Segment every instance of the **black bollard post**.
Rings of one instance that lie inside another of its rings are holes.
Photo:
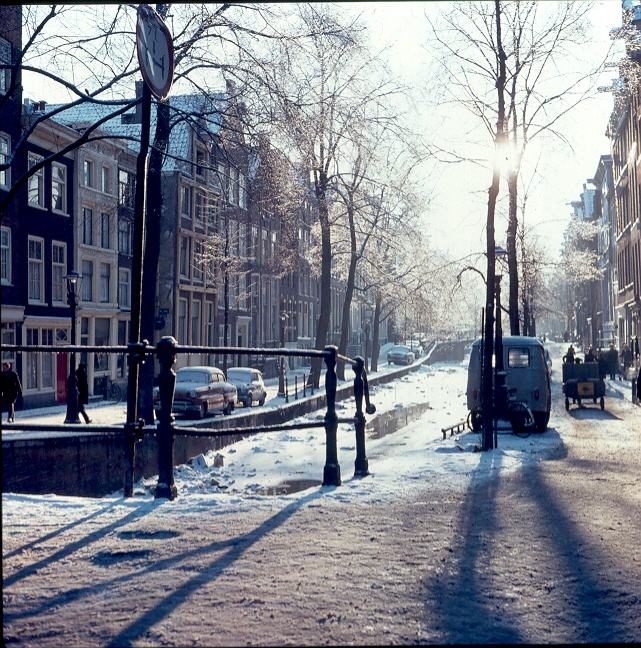
[[[324,467],[324,471],[323,486],[337,486],[341,484],[340,469],[337,454],[337,437],[338,419],[335,407],[337,380],[335,368],[337,359],[337,346],[326,346],[324,350],[332,355],[325,356],[325,362],[327,366],[325,384],[327,404],[327,409],[325,417],[326,441],[326,463]]]
[[[353,368],[355,373],[354,386],[354,392],[356,408],[355,420],[356,450],[355,469],[354,476],[365,476],[369,474],[365,448],[365,418],[362,407],[363,402],[364,388],[363,376],[364,372],[364,359],[358,355],[355,359],[356,364]]]
[[[161,407],[157,429],[158,453],[158,482],[155,493],[155,498],[166,498],[173,501],[177,495],[177,489],[174,482],[174,451],[175,429],[174,418],[172,413],[176,375],[172,368],[176,360],[176,340],[170,336],[162,338],[157,344],[157,354],[161,369],[159,375],[159,386]]]
[[[298,375],[295,375],[295,390],[294,399],[297,400],[298,398]]]
[[[288,391],[288,379],[286,375],[284,379],[285,385],[285,402],[287,403],[289,402]]]
[[[303,398],[307,397],[306,396],[306,393],[307,379],[305,376],[305,374],[303,374]]]

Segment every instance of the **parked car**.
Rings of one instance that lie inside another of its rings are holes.
[[[395,345],[388,351],[387,360],[389,364],[398,364],[409,365],[413,363],[416,358],[415,354],[410,347],[403,345]]]
[[[415,354],[415,358],[418,359],[423,356],[423,349],[422,345],[419,344],[418,346],[412,346],[412,350]]]
[[[216,367],[204,366],[194,366],[190,367],[182,367],[176,371],[176,381],[172,413],[190,415],[201,419],[211,412],[220,411],[224,414],[228,415],[232,413],[237,402],[237,387],[225,380],[224,372]],[[159,388],[155,387],[154,392],[154,410],[159,414],[161,405],[160,401]]]
[[[266,397],[266,390],[261,371],[253,368],[241,367],[233,367],[228,369],[227,374],[227,380],[236,386],[238,394],[237,399],[246,407],[251,407],[253,402],[257,402],[260,406],[264,405]]]

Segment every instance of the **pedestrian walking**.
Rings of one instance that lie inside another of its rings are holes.
[[[7,422],[15,422],[15,403],[18,397],[22,397],[22,387],[18,375],[11,367],[11,362],[4,362],[2,376],[2,397],[3,407],[8,413],[8,418]]]
[[[624,380],[626,377],[628,368],[632,365],[633,360],[633,356],[632,351],[626,343],[624,343],[620,354],[621,364],[623,368],[622,373]]]
[[[613,342],[609,343],[609,348],[605,355],[606,356],[607,370],[610,375],[610,379],[613,380],[616,378],[617,367],[618,359],[618,355]]]
[[[81,362],[76,370],[78,397],[78,413],[82,415],[86,423],[91,423],[91,420],[85,410],[85,405],[88,404],[88,398],[89,394],[88,383],[87,366],[85,363]]]

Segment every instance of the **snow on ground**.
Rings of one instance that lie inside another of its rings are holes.
[[[261,433],[239,441],[217,452],[212,451],[174,469],[178,496],[173,502],[153,499],[152,489],[158,477],[137,481],[134,498],[125,501],[121,492],[99,499],[3,494],[3,517],[16,515],[37,518],[39,510],[58,508],[61,515],[68,511],[91,513],[95,508],[137,506],[144,500],[158,516],[205,510],[221,513],[263,507],[281,509],[296,499],[316,494],[329,506],[346,502],[377,501],[410,495],[421,485],[427,483],[449,489],[465,489],[471,480],[485,479],[502,472],[516,470],[531,462],[538,462],[562,446],[562,436],[570,421],[561,414],[553,412],[548,431],[524,438],[513,436],[508,429],[499,433],[498,448],[491,452],[475,452],[475,446],[481,443],[480,435],[472,432],[449,434],[443,439],[442,429],[463,420],[467,415],[465,394],[467,359],[461,363],[441,363],[421,367],[407,376],[372,389],[371,401],[377,408],[376,414],[367,417],[366,446],[370,475],[354,478],[355,442],[354,425],[340,423],[338,433],[338,455],[343,484],[338,487],[321,487],[325,459],[325,428]],[[553,365],[553,394],[560,399],[559,368],[566,345],[549,344]],[[608,394],[630,399],[630,382],[608,381]],[[353,417],[353,400],[337,403],[338,417]],[[322,421],[322,410],[298,419]],[[387,433],[390,420],[397,418],[401,429]]]

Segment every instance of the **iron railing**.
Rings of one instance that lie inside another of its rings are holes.
[[[113,426],[91,424],[82,426],[83,433],[118,435],[122,436],[125,453],[124,480],[124,497],[133,497],[136,444],[143,440],[144,434],[156,434],[158,446],[158,482],[155,493],[156,498],[174,499],[177,494],[174,478],[174,442],[176,435],[213,437],[222,436],[246,436],[247,434],[324,427],[326,434],[326,455],[322,485],[340,486],[341,476],[337,450],[337,430],[340,423],[354,424],[356,440],[355,476],[369,475],[365,444],[365,414],[373,414],[376,410],[369,398],[369,389],[363,358],[359,356],[353,359],[340,355],[336,346],[327,346],[322,350],[277,349],[269,348],[186,346],[178,344],[172,336],[163,337],[154,347],[143,342],[130,343],[126,346],[43,346],[3,345],[3,352],[30,353],[103,353],[129,355],[128,416],[121,429]],[[174,367],[178,354],[194,353],[247,356],[289,356],[321,359],[326,366],[325,383],[326,410],[323,422],[287,423],[275,425],[256,425],[219,430],[190,427],[177,427],[172,413],[176,375]],[[138,382],[133,376],[139,373],[130,371],[134,363],[140,363],[155,355],[160,365],[158,380],[161,406],[157,425],[145,425],[144,420],[131,416],[133,399],[135,413],[138,396]],[[350,365],[355,373],[353,387],[356,412],[352,418],[342,418],[337,415],[335,404],[337,387],[336,364],[338,360]],[[46,432],[70,431],[67,424],[32,424],[14,423],[3,426],[7,430]]]

